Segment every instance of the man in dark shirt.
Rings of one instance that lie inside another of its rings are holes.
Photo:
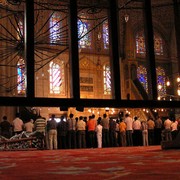
[[[1,133],[0,134],[6,138],[10,138],[11,132],[10,133],[11,125],[9,122],[8,123],[7,116],[3,116],[3,120],[0,124],[0,131]]]
[[[66,120],[64,116],[61,116],[61,118],[60,122],[59,122],[57,127],[58,137],[58,148],[61,149],[66,149],[67,147],[67,139],[68,125]]]
[[[57,149],[57,122],[55,120],[55,116],[56,115],[52,114],[51,119],[48,124],[48,126],[49,132],[48,130],[49,138],[49,148],[50,150],[55,149]]]
[[[67,119],[68,127],[68,136],[67,134],[68,138],[68,148],[71,149],[71,148],[75,149],[76,147],[76,121],[74,117],[74,114],[71,113],[69,116],[68,121]]]
[[[115,147],[117,145],[116,140],[116,121],[114,119],[110,118],[109,123],[109,131],[110,141],[110,145],[111,147]]]

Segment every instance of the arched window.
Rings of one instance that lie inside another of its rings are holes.
[[[163,41],[159,34],[155,34],[154,37],[154,50],[156,55],[163,55]]]
[[[104,65],[103,70],[104,85],[104,94],[106,95],[110,95],[112,90],[111,87],[111,74],[110,65],[106,65],[108,64]]]
[[[65,90],[64,85],[64,62],[62,62],[59,64],[52,62],[51,62],[49,66],[50,70],[49,68],[50,82],[50,93],[53,94],[64,94]]]
[[[166,93],[166,84],[165,79],[166,81],[165,77],[165,73],[164,69],[160,68],[162,67],[158,67],[156,68],[157,78],[158,92],[158,96],[160,97],[165,95]]]
[[[145,47],[145,40],[144,33],[145,32],[141,31],[137,33],[136,36],[136,53],[143,54],[146,52]]]
[[[60,28],[61,24],[60,22],[61,18],[59,13],[55,13],[51,16],[50,23],[50,43],[53,43],[54,44],[58,42],[59,40],[60,42]]]
[[[109,34],[108,21],[107,20],[103,22],[103,39],[104,49],[109,49]]]
[[[143,54],[147,53],[146,52],[145,39],[144,33],[145,32],[141,31],[137,33],[136,36],[136,53]],[[154,36],[154,47],[155,55],[163,55],[163,40],[161,36],[157,33],[155,33]]]
[[[140,65],[137,69],[137,77],[146,91],[148,94],[148,88],[147,75],[147,71],[145,67],[141,66]]]
[[[82,18],[78,20],[78,34],[79,44],[79,48],[91,48],[91,43],[92,45],[91,38],[91,34],[89,33],[88,32],[90,28],[90,25],[86,19],[85,21],[85,17],[80,17]]]
[[[25,63],[23,59],[19,59],[19,60],[17,64],[17,90],[18,94],[25,94],[26,84],[25,68]]]

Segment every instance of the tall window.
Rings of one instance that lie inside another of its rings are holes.
[[[17,64],[17,90],[18,94],[25,94],[26,84],[25,68],[25,63],[23,59],[19,59],[18,63]]]
[[[157,84],[158,88],[157,86],[158,92],[158,96],[164,96],[166,93],[166,87],[165,78],[165,74],[164,70],[160,67],[158,67],[157,69],[156,67],[157,80]],[[148,93],[148,88],[147,73],[146,68],[142,66],[139,66],[137,70],[137,76],[139,80],[143,86],[147,93]]]
[[[92,45],[91,38],[91,34],[89,33],[88,32],[90,28],[90,25],[87,20],[83,19],[85,18],[83,16],[82,18],[78,20],[78,34],[79,44],[79,48],[91,48],[91,43]]]
[[[60,22],[61,18],[59,13],[55,13],[51,16],[50,23],[50,43],[58,43],[56,42],[60,41],[60,28],[61,24]]]
[[[143,54],[145,54],[146,53],[145,40],[144,32],[142,31],[141,31],[137,33],[136,36],[136,53]],[[156,55],[163,55],[163,40],[160,35],[156,33],[154,36],[154,50]]]
[[[141,31],[137,33],[136,36],[136,53],[143,54],[146,52],[145,47],[145,40],[144,33],[145,32]]]
[[[137,69],[137,76],[142,85],[148,94],[148,88],[147,75],[147,71],[145,67],[141,66],[140,65]]]
[[[106,95],[110,95],[112,90],[111,87],[111,73],[110,66],[106,64],[105,66],[104,64],[103,70],[104,84],[104,94]]]
[[[49,76],[50,74],[50,93],[53,94],[64,94],[65,89],[64,86],[64,63],[62,62],[59,64],[52,62],[50,64]]]
[[[163,41],[161,37],[159,36],[161,35],[155,34],[154,39],[154,50],[156,55],[163,55]]]
[[[104,49],[109,49],[109,32],[108,25],[108,21],[106,20],[103,24],[103,39]]]
[[[166,87],[165,78],[165,74],[164,69],[160,68],[162,67],[158,67],[156,68],[157,78],[158,92],[158,93],[159,98],[160,96],[164,96],[166,93]]]

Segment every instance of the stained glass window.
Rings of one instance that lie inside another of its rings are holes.
[[[154,39],[154,50],[156,55],[163,55],[163,41],[161,37],[157,34],[155,34]]]
[[[147,71],[145,67],[141,66],[140,65],[137,69],[137,76],[142,85],[148,94],[148,88],[147,75]]]
[[[108,65],[104,65],[103,70],[104,84],[104,94],[106,95],[110,95],[111,93],[111,89],[112,91],[111,86],[111,73],[110,66]]]
[[[59,64],[52,62],[50,64],[49,76],[50,74],[50,93],[53,94],[64,94],[64,89],[65,91],[64,86],[64,62],[62,62]]]
[[[89,33],[88,32],[90,28],[90,23],[89,25],[88,21],[83,18],[84,19],[79,19],[78,22],[78,34],[79,44],[79,48],[91,48],[91,43],[92,45],[91,38],[91,34]]]
[[[141,31],[137,33],[136,36],[136,53],[143,54],[146,52],[145,47],[145,40],[144,33],[145,32]]]
[[[61,19],[60,14],[56,13],[55,13],[51,16],[50,23],[50,43],[57,43],[60,39],[60,24],[61,26],[60,21]]]
[[[165,95],[166,93],[166,87],[165,78],[165,74],[164,69],[160,68],[162,67],[157,67],[156,69],[157,77],[157,81],[158,89],[157,87],[158,91],[158,96],[160,97]]]
[[[108,25],[108,21],[106,20],[103,24],[103,37],[104,49],[109,49],[109,32]]]
[[[145,54],[146,53],[145,40],[144,32],[142,30],[140,33],[139,31],[136,35],[136,53],[143,54]],[[159,34],[158,36],[157,32],[154,36],[154,50],[156,55],[163,55],[163,40]]]
[[[25,68],[25,63],[23,59],[19,59],[17,66],[17,90],[18,94],[25,94],[26,84]]]

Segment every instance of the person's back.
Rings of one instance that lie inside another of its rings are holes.
[[[57,134],[58,148],[61,149],[66,149],[67,147],[67,142],[66,138],[68,129],[68,125],[66,120],[64,116],[61,116],[60,122],[57,124]]]
[[[125,118],[124,122],[125,122],[127,127],[126,127],[127,141],[127,146],[133,146],[132,132],[133,130],[133,120],[128,113],[127,115],[126,113]]]
[[[150,119],[147,121],[148,129],[154,129],[155,127],[155,122],[151,119]]]
[[[171,125],[171,131],[172,139],[173,141],[176,137],[178,132],[178,122],[174,120],[173,121]]]
[[[134,146],[138,146],[142,145],[142,138],[141,127],[141,123],[137,116],[134,117],[133,126],[133,144]]]
[[[116,135],[116,121],[112,118],[110,118],[109,123],[109,134],[110,142],[110,146],[113,147],[117,146]]]
[[[127,145],[126,138],[126,127],[127,127],[125,122],[121,119],[120,120],[119,126],[120,138],[121,142],[121,146],[123,146],[123,147]]]
[[[8,122],[7,117],[8,116],[4,116],[3,119],[4,120],[0,123],[1,135],[7,138],[10,138],[10,134],[11,124]]]
[[[101,124],[104,130],[105,129],[109,130],[109,119],[108,119],[106,114],[104,114],[102,120],[101,119]]]
[[[74,114],[71,113],[69,116],[68,121],[67,119],[68,127],[68,147],[69,149],[74,148],[76,148],[76,121],[74,117]]]
[[[92,118],[91,117],[87,123],[88,131],[95,131],[96,125],[96,123],[94,119]]]
[[[24,124],[24,128],[27,133],[29,133],[33,132],[34,127],[33,120],[30,119],[29,121]]]
[[[167,118],[164,122],[164,125],[165,129],[171,129],[172,120],[171,122],[171,120]]]
[[[97,140],[98,148],[102,148],[102,128],[103,128],[101,124],[101,120],[99,117],[98,124],[96,127],[96,134]]]
[[[102,141],[103,147],[109,147],[109,119],[106,114],[103,114],[103,117],[101,121],[101,124],[103,128],[102,131]]]
[[[58,135],[61,136],[66,136],[67,135],[68,127],[67,121],[64,121],[64,117],[61,117],[61,121],[58,123],[57,127]]]
[[[126,130],[133,130],[133,126],[132,128],[133,124],[133,119],[128,115],[126,115],[125,120],[126,126],[127,126]]]
[[[23,131],[23,127],[24,123],[23,122],[20,118],[19,113],[18,114],[17,112],[16,117],[13,121],[13,128],[14,134],[19,134]]]
[[[142,121],[142,127],[141,125],[142,130],[143,144],[143,146],[148,146],[149,145],[148,138],[148,126],[147,121]]]
[[[115,133],[116,129],[116,121],[111,118],[109,121],[109,130],[114,131]]]
[[[84,117],[80,116],[78,121],[77,124],[77,135],[78,139],[77,137],[78,141],[78,147],[81,148],[85,148],[86,146],[86,136],[85,138],[86,132],[86,124],[83,120],[83,118]]]
[[[146,121],[142,121],[142,127],[141,125],[142,131],[147,131],[148,129],[148,125]]]
[[[121,132],[125,132],[127,127],[125,122],[123,121],[122,120],[119,124],[119,131]]]
[[[92,116],[89,116],[89,119],[87,123],[88,130],[89,144],[90,148],[93,148],[94,146],[94,137],[95,135],[96,123]]]
[[[55,119],[51,119],[53,120],[50,120],[48,126],[49,124],[49,130],[53,129],[57,129],[57,121],[56,123]]]
[[[57,123],[55,119],[55,115],[53,114],[50,121],[49,122],[48,124],[49,128],[48,126],[49,132],[48,130],[49,140],[49,146],[50,150],[55,149],[57,149]]]
[[[96,133],[102,136],[102,126],[99,122],[98,125],[96,127]]]
[[[73,131],[71,130],[75,131],[76,129],[76,121],[73,114],[70,114],[70,115],[67,121],[68,125],[68,131]]]
[[[163,140],[168,141],[172,140],[171,130],[171,126],[172,122],[168,117],[164,122],[164,126],[165,130],[164,128],[163,133],[165,137],[165,139]]]
[[[84,132],[86,129],[86,123],[82,120],[84,119],[80,119],[77,123],[77,131],[83,130]]]
[[[161,141],[161,137],[162,125],[163,123],[161,117],[158,116],[155,121],[155,144],[158,145],[159,145]]]
[[[136,120],[134,121],[133,122],[133,130],[140,130],[141,128],[141,122],[136,118],[138,117],[133,118]]]
[[[161,129],[162,127],[162,121],[160,117],[158,117],[155,121],[155,128],[157,129]]]
[[[39,116],[36,120],[34,124],[35,130],[35,131],[40,132],[44,134],[45,132],[46,125],[46,121],[43,117]]]

